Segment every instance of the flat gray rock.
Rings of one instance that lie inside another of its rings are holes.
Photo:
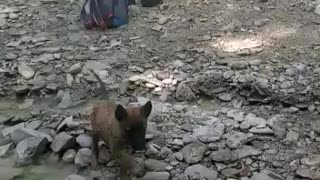
[[[75,165],[82,167],[89,166],[89,165],[91,161],[91,149],[87,148],[83,148],[79,150],[76,155],[75,160]]]
[[[60,152],[74,147],[76,143],[75,138],[72,136],[64,132],[62,132],[55,136],[55,137],[51,145],[51,150],[52,148],[53,152]]]
[[[19,142],[16,148],[16,162],[21,165],[29,164],[30,163],[42,153],[46,150],[46,148],[49,143],[46,137],[29,137]]]
[[[194,143],[189,144],[182,149],[181,152],[183,156],[183,157],[188,164],[194,164],[200,162],[203,158],[205,153],[208,149],[208,147],[204,144],[198,141],[192,142]]]
[[[214,170],[210,168],[208,168],[200,164],[196,164],[196,165],[191,166],[187,168],[184,172],[185,175],[190,179],[201,179],[212,180],[216,180],[218,175],[217,171]]]

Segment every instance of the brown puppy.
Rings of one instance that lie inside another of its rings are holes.
[[[98,160],[98,143],[99,139],[103,140],[110,148],[112,152],[113,158],[119,158],[120,162],[120,177],[122,180],[129,179],[128,172],[132,170],[133,158],[129,154],[127,150],[127,146],[132,146],[133,149],[140,150],[145,148],[145,135],[147,123],[147,119],[150,114],[152,109],[152,105],[149,100],[145,105],[133,105],[126,107],[110,102],[101,103],[93,107],[93,112],[91,117],[92,133],[92,158],[91,165],[92,169],[96,169]]]

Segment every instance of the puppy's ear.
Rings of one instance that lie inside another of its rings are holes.
[[[149,101],[143,106],[142,111],[142,112],[145,118],[147,118],[151,113],[152,109],[152,105],[151,101]]]
[[[117,105],[115,112],[115,118],[119,121],[120,121],[124,120],[127,116],[127,112],[125,108],[121,105]]]

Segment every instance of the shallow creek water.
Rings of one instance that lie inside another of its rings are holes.
[[[75,173],[75,168],[73,164],[68,165],[56,162],[49,162],[44,160],[36,165],[32,165],[21,167],[14,167],[14,153],[12,155],[6,158],[0,158],[0,180],[57,180],[64,179],[67,175]],[[78,112],[87,105],[97,101],[97,99],[88,99],[83,103],[74,107],[67,109],[62,109],[62,110],[57,107],[58,103],[52,98],[27,99],[5,98],[0,98],[0,117],[12,117],[19,113],[22,118],[27,115],[25,114],[30,114],[31,111],[46,111],[69,112]],[[206,99],[200,99],[200,100],[192,104],[197,106],[201,109],[205,111],[210,111],[215,110],[217,105],[214,101]],[[2,125],[0,121],[0,131]],[[42,159],[48,159],[47,157]]]

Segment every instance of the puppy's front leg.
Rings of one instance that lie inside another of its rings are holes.
[[[92,170],[96,170],[98,165],[98,156],[99,152],[98,145],[98,139],[94,133],[93,132],[92,137],[91,153],[91,166]]]

